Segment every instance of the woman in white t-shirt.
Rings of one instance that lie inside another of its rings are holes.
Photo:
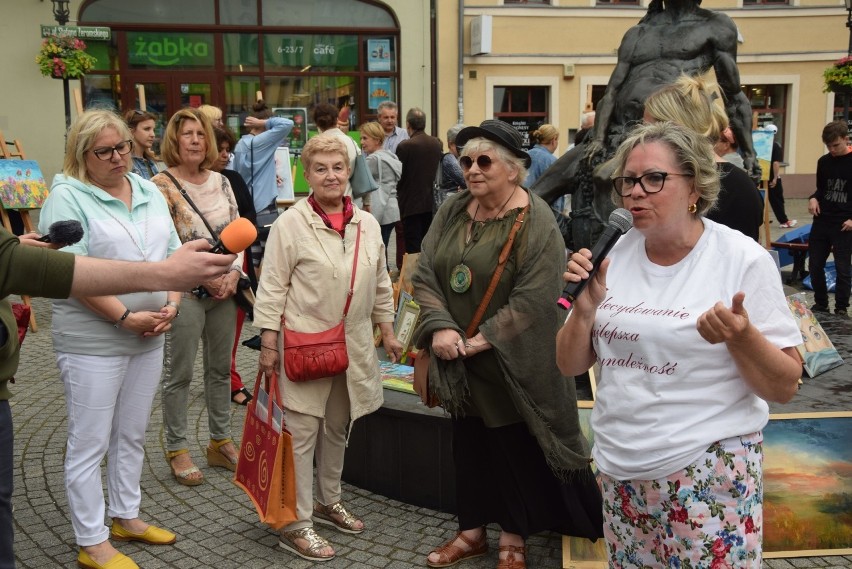
[[[785,300],[779,274],[771,256],[752,239],[703,217],[713,207],[719,191],[719,176],[708,139],[667,121],[638,127],[620,147],[615,157],[614,200],[632,213],[634,226],[623,236],[576,299],[571,314],[557,336],[557,360],[563,375],[577,375],[598,362],[600,375],[592,421],[595,438],[593,457],[600,474],[604,498],[604,533],[612,566],[668,566],[673,561],[694,566],[760,567],[762,554],[762,429],[768,421],[768,401],[787,402],[795,395],[802,368],[795,346],[802,340]],[[564,279],[571,284],[587,279],[593,267],[590,250],[583,249],[571,256]]]

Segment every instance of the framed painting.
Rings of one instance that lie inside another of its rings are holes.
[[[764,558],[840,555],[852,555],[852,440],[852,412],[829,412],[821,413],[771,415],[769,424],[764,430]]]
[[[8,159],[0,161],[0,201],[5,209],[35,209],[40,208],[47,197],[49,192],[42,173],[36,161],[30,160],[17,160]]]

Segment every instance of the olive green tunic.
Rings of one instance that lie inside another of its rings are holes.
[[[503,217],[475,223],[468,229],[471,218],[467,211],[463,211],[449,222],[436,250],[434,267],[439,282],[443,284],[449,312],[463,328],[467,328],[485,294],[497,266],[499,254],[507,239],[516,218],[523,208],[506,211]],[[481,417],[487,426],[492,428],[522,422],[522,418],[515,407],[493,350],[488,350],[465,360],[470,396],[465,402],[464,410],[466,415]],[[508,303],[515,275],[515,255],[509,258],[482,321],[486,320]],[[450,285],[453,269],[462,262],[472,271],[471,287],[463,293],[454,292]]]

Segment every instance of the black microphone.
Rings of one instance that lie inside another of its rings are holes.
[[[591,260],[593,265],[587,278],[575,283],[569,283],[564,289],[562,294],[556,303],[561,307],[567,310],[584,289],[587,284],[596,274],[601,264],[620,237],[632,227],[633,221],[631,213],[623,208],[618,208],[611,213],[606,228],[591,250],[592,256]]]
[[[57,244],[61,246],[73,245],[81,240],[84,234],[83,228],[81,224],[78,220],[69,220],[65,221],[57,221],[50,225],[47,234],[37,239],[41,242]]]

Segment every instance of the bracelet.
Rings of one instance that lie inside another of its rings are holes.
[[[174,319],[176,319],[180,316],[179,303],[175,301],[169,301],[163,306],[165,307],[169,306],[175,308],[176,312]]]
[[[278,351],[278,348],[275,348],[271,347],[261,344],[261,348],[263,349],[264,348],[271,351]]]
[[[131,309],[126,309],[123,315],[114,323],[114,327],[117,329],[122,326],[122,324],[125,320],[131,313]]]

